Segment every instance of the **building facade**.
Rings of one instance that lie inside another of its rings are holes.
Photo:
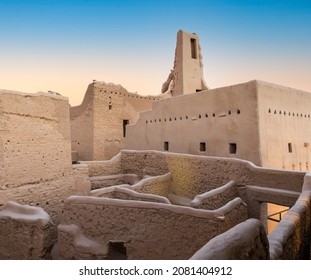
[[[249,160],[259,166],[302,171],[308,171],[311,153],[309,145],[311,132],[311,109],[311,93],[255,80],[247,83],[193,93],[184,95],[154,103],[152,110],[141,113],[140,118],[135,125],[129,126],[126,141],[126,148],[139,150],[150,149],[183,153],[227,157],[232,157]]]
[[[83,101],[81,105],[70,108],[71,140],[72,150],[77,152],[77,160],[100,160],[109,159],[116,155],[124,147],[125,139],[127,132],[127,126],[136,122],[139,117],[139,112],[151,109],[152,102],[165,97],[165,95],[161,96],[141,96],[135,93],[131,93],[121,86],[110,83],[98,82],[93,82],[88,87]]]

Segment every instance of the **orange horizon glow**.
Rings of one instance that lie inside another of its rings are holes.
[[[256,79],[311,92],[311,54],[311,36],[308,28],[311,24],[311,3],[302,0],[292,1],[241,1],[233,0],[211,1],[202,0],[182,1],[139,1],[88,1],[84,0],[72,1],[56,1],[13,0],[0,2],[0,89],[6,89],[32,93],[51,90],[68,97],[71,105],[79,105],[82,101],[88,84],[95,80],[120,84],[130,92],[136,92],[142,95],[159,95],[162,85],[173,66],[177,31],[181,29],[199,34],[202,50],[205,81],[211,89],[241,83]]]

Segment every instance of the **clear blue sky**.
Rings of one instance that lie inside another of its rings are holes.
[[[0,88],[30,92],[54,90],[70,98],[71,104],[76,105],[81,102],[87,85],[94,79],[123,84],[128,90],[144,94],[158,94],[173,64],[176,34],[179,29],[197,33],[200,38],[203,56],[205,78],[208,84],[212,88],[259,79],[311,91],[311,1],[301,0],[272,0],[252,1],[216,0],[212,1],[204,0],[177,1],[173,0],[144,1],[92,0],[60,1],[0,0]]]

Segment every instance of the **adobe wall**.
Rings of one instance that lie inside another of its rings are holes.
[[[191,257],[191,260],[265,260],[270,259],[269,252],[269,245],[265,230],[259,220],[253,219],[249,219],[239,224],[222,234],[215,237],[211,240]]]
[[[59,228],[59,233],[58,237],[60,254],[61,258],[68,259],[81,258],[81,252],[77,246],[76,236],[77,232],[82,232],[85,238],[93,243],[98,244],[97,248],[103,248],[101,258],[105,258],[104,249],[108,247],[109,241],[124,241],[126,248],[128,259],[188,259],[210,239],[243,221],[247,218],[246,207],[242,200],[237,198],[218,210],[210,211],[159,203],[136,201],[127,201],[115,199],[88,197],[71,197],[66,200],[62,222]],[[94,253],[91,247],[88,253],[84,247],[83,258],[94,258]],[[77,226],[78,231],[70,230],[73,226]]]
[[[50,180],[66,175],[70,175],[72,171],[71,164],[71,156],[70,137],[69,122],[68,99],[63,97],[50,94],[29,94],[6,91],[0,91],[0,97],[2,105],[1,116],[1,120],[4,126],[1,132],[1,136],[3,148],[3,153],[1,157],[1,161],[4,166],[3,173],[0,179],[1,190],[8,190],[20,185],[40,182]]]
[[[89,170],[89,175],[90,177],[97,176],[103,176],[108,175],[119,174],[123,173],[123,171],[121,167],[121,153],[119,153],[111,159],[110,160],[98,161],[81,161],[81,163],[85,164],[88,166]]]
[[[164,96],[141,96],[135,93],[131,93],[121,86],[110,83],[98,82],[96,81],[89,85],[89,86],[82,104],[79,106],[70,108],[70,114],[72,141],[73,150],[78,151],[78,160],[107,160],[118,154],[120,150],[124,147],[126,131],[124,121],[128,121],[129,124],[134,124],[139,117],[139,112],[151,109],[151,105],[153,101],[158,100]]]
[[[91,195],[97,197],[116,198],[114,199],[132,200],[147,201],[151,202],[160,203],[171,204],[169,200],[165,197],[148,193],[140,193],[129,188],[125,185],[121,185],[123,186],[115,186],[91,191]]]
[[[259,149],[259,135],[257,109],[257,90],[255,80],[247,83],[215,89],[202,91],[198,93],[189,94],[159,101],[153,103],[152,111],[142,112],[136,124],[128,126],[128,133],[126,139],[126,149],[139,150],[144,150],[148,149],[162,151],[166,149],[171,152],[236,158],[240,158],[252,161],[257,165],[261,165],[261,159]]]
[[[235,182],[231,181],[226,184],[222,186],[204,193],[196,195],[192,201],[191,202],[190,206],[195,208],[204,209],[210,209],[208,210],[216,209],[221,207],[233,199],[239,196],[237,186]]]
[[[169,75],[166,82],[162,85],[162,93],[168,93],[175,97],[176,96],[184,94],[187,94],[207,89],[203,76],[203,67],[201,49],[199,42],[199,37],[194,33],[190,33],[179,30],[177,34],[177,41],[176,45],[174,62],[174,66]]]
[[[102,188],[118,185],[124,185],[124,184],[128,185],[132,185],[138,182],[139,180],[138,176],[135,174],[117,174],[119,175],[100,176],[92,177],[90,178],[92,190]]]
[[[142,180],[136,184],[129,187],[131,189],[137,192],[142,193],[158,195],[160,196],[167,197],[168,195],[171,191],[170,186],[171,188],[171,175],[172,174],[168,173],[166,174],[153,177],[148,177]]]
[[[171,173],[171,181],[170,190],[178,195],[185,196],[192,199],[197,195],[224,185],[230,181],[235,181],[238,186],[253,185],[291,191],[300,193],[303,185],[305,172],[299,172],[285,171],[258,167],[248,161],[236,159],[177,154],[164,152],[148,151],[138,151],[122,150],[121,157],[122,173],[128,173],[141,175],[157,175]],[[144,170],[149,172],[143,172]]]
[[[289,209],[287,213],[279,223],[276,227],[274,231],[269,235],[270,251],[271,259],[287,259],[294,260],[305,259],[310,260],[310,245],[311,223],[311,193],[310,189],[306,191],[303,191],[294,206]]]
[[[152,176],[163,175],[169,172],[169,170],[165,153],[161,153],[154,151],[145,151],[125,150],[121,150],[121,165],[122,173],[130,173],[137,174],[141,179],[145,176]]]
[[[77,156],[77,160],[83,160],[92,159],[93,155],[93,102],[94,82],[88,86],[85,96],[80,106],[70,107],[70,120],[71,142],[71,149],[76,152]]]
[[[31,94],[0,90],[0,120],[3,128],[0,132],[1,146],[0,162],[1,168],[0,185],[0,189],[7,199],[16,201],[21,204],[28,204],[34,206],[41,206],[51,217],[56,224],[60,218],[62,201],[71,194],[82,194],[86,192],[90,189],[90,184],[86,181],[88,176],[87,171],[81,176],[81,185],[77,176],[78,171],[73,171],[71,160],[70,127],[69,120],[69,108],[68,99],[58,95],[45,93]]]
[[[310,108],[311,100],[311,93],[282,86],[272,84],[260,81],[257,81],[258,95],[258,102],[260,141],[260,146],[262,161],[262,166],[291,170],[306,171],[310,170],[311,148],[310,143],[311,125],[311,112]]]
[[[0,259],[9,259],[22,260],[32,259],[36,260],[49,258],[50,251],[53,245],[53,239],[50,233],[53,226],[52,222],[49,216],[42,208],[26,206],[21,205],[14,202],[8,202],[5,206],[0,208]]]

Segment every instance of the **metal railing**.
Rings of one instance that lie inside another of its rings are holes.
[[[275,222],[280,222],[282,218],[282,214],[288,211],[290,209],[286,209],[272,214],[270,215],[268,215],[267,219]],[[277,216],[277,218],[273,218],[273,216]]]

